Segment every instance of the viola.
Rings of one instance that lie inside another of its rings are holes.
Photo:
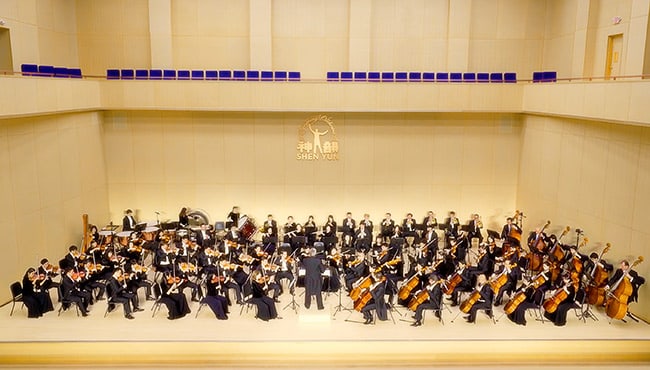
[[[178,284],[181,282],[181,278],[178,276],[170,276],[168,277],[167,278],[167,283],[170,285],[174,284]]]

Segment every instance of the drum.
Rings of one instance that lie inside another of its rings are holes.
[[[109,230],[102,230],[97,233],[99,234],[101,238],[100,237],[101,244],[105,244],[104,245],[112,243],[113,239],[114,232]]]
[[[298,278],[296,284],[296,286],[301,287],[305,287],[305,280],[306,270],[303,268],[299,268],[298,273]]]
[[[129,231],[124,231],[122,232],[116,234],[116,235],[118,238],[119,244],[125,247],[127,247],[129,243],[131,233],[133,232]]]
[[[148,242],[154,241],[156,236],[159,229],[158,227],[147,227],[142,232],[143,239]]]
[[[239,229],[240,233],[245,239],[250,240],[251,240],[258,231],[258,230],[253,221],[253,220],[246,217],[246,219],[242,222],[240,222],[240,226]]]
[[[176,235],[180,238],[184,237],[185,236],[189,235],[189,231],[186,229],[179,229],[176,231]]]

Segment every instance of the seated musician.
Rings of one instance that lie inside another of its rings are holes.
[[[22,280],[22,300],[24,304],[28,309],[28,318],[38,318],[44,315],[43,314],[54,310],[52,302],[47,290],[43,286],[46,280],[45,275],[39,275],[34,268],[30,267],[25,273]]]
[[[199,246],[204,247],[215,245],[214,244],[215,241],[213,233],[208,229],[208,225],[204,223],[203,222],[200,226],[200,231],[199,229],[196,233],[196,241]]]
[[[228,319],[228,301],[224,294],[225,287],[221,286],[225,277],[212,273],[208,273],[206,281],[206,295],[201,302],[208,305],[219,320],[224,320]]]
[[[364,252],[365,254],[370,248],[372,237],[372,232],[367,230],[365,224],[360,223],[358,228],[355,233],[354,237],[355,243],[355,250]]]
[[[546,233],[542,231],[541,227],[537,227],[534,231],[530,233],[527,242],[529,248],[532,252],[537,253],[541,253],[546,252],[538,249],[540,248],[535,246],[542,241],[549,246],[550,240]]]
[[[242,237],[239,232],[239,229],[235,226],[233,225],[225,236],[225,240],[232,242],[228,245],[231,246],[234,244],[245,244],[242,239]]]
[[[479,244],[483,242],[483,237],[481,231],[483,225],[478,214],[473,214],[471,220],[469,220],[467,225],[468,229],[468,238],[470,241],[474,238],[477,238],[479,240]]]
[[[450,252],[454,257],[456,261],[461,262],[465,262],[467,254],[467,250],[469,249],[469,241],[466,236],[468,235],[463,231],[458,231],[456,236],[449,236],[447,240],[450,242]]]
[[[509,259],[499,263],[499,267],[494,273],[495,276],[498,276],[503,273],[507,274],[508,276],[506,283],[500,287],[499,292],[496,293],[495,306],[501,305],[504,293],[507,293],[509,297],[512,297],[513,293],[517,286],[518,282],[522,277],[522,273],[521,269],[517,266],[512,264]]]
[[[358,252],[354,254],[356,258],[353,260],[348,262],[345,272],[346,287],[348,291],[351,291],[353,287],[353,283],[361,278],[366,275],[367,268],[368,268],[365,262],[365,256],[362,252]]]
[[[42,258],[39,265],[37,274],[45,277],[41,285],[42,289],[49,292],[49,289],[56,289],[58,296],[59,302],[61,298],[59,288],[61,283],[53,281],[53,278],[58,275],[59,268],[52,265],[47,258]]]
[[[217,252],[214,251],[210,245],[206,247],[202,248],[198,251],[196,256],[197,264],[199,268],[199,276],[204,277],[210,274],[215,274],[217,271],[216,263],[217,265],[218,259]]]
[[[78,273],[78,269],[81,264],[82,264],[82,260],[85,256],[82,255],[78,250],[77,246],[73,245],[72,244],[69,248],[69,252],[65,256],[66,266],[64,267],[69,267],[75,269]]]
[[[430,228],[435,229],[438,225],[438,224],[437,220],[433,211],[428,211],[427,214],[423,220],[422,224],[427,228],[432,227]]]
[[[433,262],[436,256],[438,249],[439,238],[434,228],[435,227],[431,225],[426,226],[426,231],[423,236],[423,247],[426,252],[426,256],[429,261]]]
[[[557,326],[565,326],[567,314],[569,310],[575,307],[575,300],[576,290],[571,280],[571,277],[569,273],[564,273],[562,276],[562,285],[552,293],[552,297],[548,299],[553,299],[560,296],[558,291],[563,289],[566,293],[566,297],[558,302],[556,300],[556,309],[552,313],[545,310],[544,316]],[[544,305],[546,309],[546,300]]]
[[[289,287],[294,278],[293,272],[294,258],[289,257],[287,249],[282,251],[279,256],[276,256],[274,263],[279,266],[278,270],[275,276],[275,280],[280,286],[280,295],[283,292],[282,287],[282,280],[287,280],[287,284]],[[291,287],[290,294],[293,294],[293,287]]]
[[[308,219],[304,224],[304,228],[307,239],[309,245],[313,245],[314,242],[317,241],[318,229],[315,223],[314,217],[312,215],[308,215]]]
[[[460,283],[456,285],[451,295],[451,302],[452,300],[451,306],[459,306],[459,299],[458,297],[460,292],[467,292],[471,291],[473,286],[471,282],[471,276],[464,262],[458,262],[458,268],[455,274],[458,274],[462,279]]]
[[[134,319],[131,313],[136,312],[143,311],[143,309],[138,307],[138,295],[126,290],[126,285],[125,278],[120,268],[117,268],[107,282],[107,293],[109,297],[108,307],[109,311],[112,311],[117,303],[122,303],[124,308],[124,316],[128,319]]]
[[[303,248],[306,246],[305,239],[304,241],[305,233],[303,228],[301,224],[296,224],[295,228],[292,233],[291,242],[291,246],[293,251]]]
[[[350,248],[354,246],[354,241],[356,225],[356,221],[352,217],[352,213],[347,211],[346,218],[341,222],[342,229],[343,243],[345,247]]]
[[[276,271],[278,270],[279,266],[269,262],[269,258],[270,257],[266,256],[262,258],[259,268],[267,279],[267,288],[269,291],[273,291],[272,298],[276,303],[280,303],[279,296],[283,290],[280,285],[276,280]]]
[[[395,224],[394,220],[391,219],[391,215],[390,213],[386,213],[384,218],[381,223],[380,228],[380,234],[384,240],[385,241],[387,241],[393,234],[395,228]]]
[[[252,297],[251,302],[257,306],[257,316],[255,317],[267,322],[272,319],[282,319],[278,315],[276,305],[274,300],[267,296],[268,287],[266,277],[258,270],[253,272],[251,277],[252,291]]]
[[[478,250],[479,254],[479,258],[477,262],[477,266],[472,266],[468,267],[469,272],[472,278],[472,281],[475,281],[476,277],[481,274],[489,276],[493,273],[495,261],[491,259],[489,254],[487,252],[487,246],[484,244],[480,244]]]
[[[614,289],[615,284],[620,281],[627,271],[629,281],[632,286],[632,294],[628,297],[628,302],[638,302],[638,293],[639,287],[645,283],[645,278],[639,275],[638,272],[630,268],[630,263],[626,260],[621,260],[620,266],[609,280],[605,288],[607,290]]]
[[[525,326],[527,324],[526,317],[526,310],[531,309],[538,308],[538,305],[542,302],[544,295],[544,291],[540,289],[536,289],[532,286],[529,286],[522,288],[522,292],[525,296],[523,302],[519,303],[512,313],[508,314],[507,317],[513,322],[519,325]]]
[[[181,278],[173,275],[171,271],[166,271],[161,283],[161,291],[162,295],[158,300],[168,308],[168,319],[172,320],[184,317],[191,312],[185,295],[180,291],[179,287],[181,283]]]
[[[415,312],[414,318],[416,321],[410,326],[422,326],[423,310],[430,309],[434,310],[434,314],[438,319],[442,318],[440,313],[442,298],[442,290],[440,284],[441,281],[439,276],[435,273],[429,275],[428,280],[428,284],[424,287],[428,292],[428,299],[424,302],[419,305],[418,306]],[[418,292],[414,295],[417,296]]]
[[[190,263],[182,262],[177,260],[176,272],[176,276],[181,278],[181,283],[179,284],[179,288],[182,293],[185,289],[190,288],[191,290],[191,300],[198,303],[203,296],[203,293],[200,285],[192,281],[191,282],[191,277],[195,276],[197,272],[196,270],[196,266]]]
[[[124,266],[124,272],[130,276],[127,283],[127,289],[131,292],[137,296],[137,291],[141,288],[145,288],[145,296],[147,301],[151,301],[155,300],[152,294],[152,283],[147,280],[147,268],[138,264],[136,260],[131,260],[126,262]]]
[[[416,222],[414,218],[412,213],[407,213],[406,218],[403,219],[402,224],[402,232],[405,238],[406,237],[413,237],[417,236],[416,229]]]
[[[361,310],[365,320],[364,324],[373,324],[373,318],[372,311],[375,310],[377,314],[377,318],[381,321],[386,321],[388,318],[386,302],[384,298],[386,285],[386,280],[380,271],[374,274],[374,279],[375,283],[370,286],[369,293],[372,297]]]
[[[341,286],[339,271],[340,269],[342,272],[343,264],[343,256],[339,252],[337,248],[332,248],[330,252],[327,256],[327,266],[326,268],[329,272],[329,277],[324,285],[323,290],[330,292],[336,292],[340,290]]]
[[[450,238],[454,238],[458,237],[458,233],[460,229],[460,223],[454,211],[449,211],[448,216],[445,220],[445,232],[448,239]]]
[[[472,306],[469,311],[468,315],[464,317],[468,323],[474,323],[476,318],[477,311],[480,309],[491,309],[494,296],[494,294],[489,284],[487,284],[487,280],[486,276],[481,274],[477,279],[477,285],[476,290],[480,293],[480,298]],[[488,315],[493,315],[493,313],[489,310]]]
[[[241,267],[232,264],[225,260],[219,262],[216,275],[219,275],[222,281],[222,285],[224,289],[224,293],[230,305],[230,298],[229,300],[228,290],[231,289],[235,291],[236,304],[243,304],[242,295],[242,290],[241,288],[244,282],[248,279],[248,275],[242,270],[243,278],[242,284],[240,284],[232,278],[235,271],[241,269]],[[241,275],[239,278],[241,279]]]
[[[394,250],[390,250],[388,245],[384,244],[381,251],[376,259],[376,268],[380,268],[383,275],[387,280],[385,289],[388,296],[388,303],[392,305],[394,302],[394,297],[398,291],[397,285],[401,278],[400,270],[402,266],[401,261]]]
[[[283,242],[286,243],[291,243],[291,239],[295,234],[296,229],[297,225],[294,221],[293,217],[288,215],[287,220],[288,221],[284,224],[283,231],[284,235],[283,236]]]
[[[172,270],[173,264],[176,254],[173,248],[166,242],[162,242],[159,247],[155,251],[153,264],[156,270],[157,271],[163,273],[169,272]]]
[[[609,263],[603,259],[599,259],[599,255],[595,252],[592,252],[589,257],[589,261],[586,261],[585,270],[588,275],[592,275],[597,266],[600,266],[604,271],[609,272],[613,271],[613,265]]]
[[[91,299],[91,293],[87,291],[80,289],[79,283],[80,279],[77,272],[75,272],[73,268],[67,268],[65,273],[62,279],[61,286],[63,299],[73,303],[77,305],[83,317],[88,316],[88,309]]]

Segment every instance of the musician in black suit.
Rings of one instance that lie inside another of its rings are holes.
[[[522,273],[521,269],[517,266],[513,266],[510,260],[505,260],[494,273],[498,277],[502,272],[508,275],[506,283],[502,286],[497,294],[495,301],[495,306],[501,305],[504,293],[507,293],[509,297],[513,297],[513,293],[516,288],[518,282],[522,277]]]
[[[54,282],[52,278],[58,275],[54,270],[54,266],[52,266],[47,258],[43,258],[40,262],[40,267],[39,265],[37,274],[45,277],[41,285],[43,290],[48,291],[51,289],[56,289],[58,295],[58,299],[60,302],[61,296],[59,286],[60,286],[60,282]]]
[[[466,267],[465,262],[459,261],[458,264],[458,269],[455,273],[459,275],[461,279],[460,283],[456,285],[451,295],[451,299],[452,303],[451,306],[456,306],[459,304],[458,300],[458,296],[460,292],[464,292],[471,291],[472,287],[470,271]]]
[[[438,225],[438,224],[437,220],[433,211],[428,211],[427,216],[424,218],[422,223],[426,228],[431,227],[435,229]]]
[[[28,309],[28,318],[37,318],[43,316],[45,312],[53,311],[53,307],[51,299],[49,295],[42,285],[45,279],[45,276],[38,275],[34,268],[30,267],[24,275],[22,282],[22,299],[24,304]]]
[[[426,225],[426,231],[423,237],[423,243],[424,243],[423,247],[426,251],[426,257],[429,263],[433,262],[436,258],[436,256],[438,249],[438,245],[439,241],[438,236],[433,225]]]
[[[61,286],[63,299],[71,302],[77,305],[83,317],[88,316],[88,306],[91,300],[91,295],[90,293],[79,288],[78,278],[72,268],[68,268],[62,279]]]
[[[115,308],[115,304],[119,303],[123,304],[125,318],[130,319],[134,319],[131,313],[142,311],[144,310],[138,307],[138,299],[137,294],[127,291],[124,281],[124,277],[121,269],[118,268],[114,271],[112,276],[108,279],[106,288],[109,299],[108,303],[109,307],[109,311],[111,311]],[[133,309],[130,308],[132,304]]]
[[[283,231],[284,235],[282,240],[286,243],[291,243],[291,240],[294,235],[295,237],[297,225],[294,221],[293,217],[288,215],[287,220],[288,221],[284,224]]]
[[[278,316],[276,305],[274,300],[267,296],[268,287],[266,277],[261,274],[259,270],[256,270],[251,277],[252,281],[252,297],[251,302],[257,306],[257,318],[258,318],[264,321],[268,321],[272,319],[282,318]]]
[[[403,234],[405,237],[412,236],[416,236],[416,221],[413,217],[413,213],[408,213],[404,219],[403,218],[402,226],[402,230]]]
[[[384,297],[386,285],[386,281],[381,272],[374,274],[374,283],[369,289],[370,293],[372,297],[361,310],[365,320],[364,324],[372,324],[373,320],[372,311],[375,310],[377,314],[377,318],[381,321],[386,321],[388,318],[388,311]]]
[[[201,229],[196,232],[196,241],[199,246],[205,247],[214,245],[215,241],[214,236],[210,230],[208,229],[208,225],[204,224],[201,224],[200,228]]]
[[[222,320],[228,319],[228,301],[224,294],[223,288],[221,284],[224,278],[223,276],[212,274],[208,274],[206,281],[206,295],[201,302],[207,304],[211,308],[217,319]]]
[[[480,297],[469,310],[469,315],[465,316],[466,321],[470,323],[475,322],[477,311],[480,309],[487,309],[491,308],[494,296],[492,289],[488,283],[485,275],[479,275],[477,279],[477,290],[479,291]],[[493,314],[491,311],[487,314],[491,315]]]
[[[433,309],[435,317],[440,318],[440,313],[442,298],[442,290],[440,286],[440,279],[438,275],[434,273],[429,276],[427,285],[425,288],[428,292],[428,298],[426,302],[421,303],[416,309],[414,317],[416,321],[410,325],[415,326],[421,326],[422,324],[423,311],[427,309]],[[414,295],[417,296],[418,292]]]
[[[288,252],[285,250],[283,250],[280,255],[276,257],[274,263],[279,266],[278,270],[275,276],[275,281],[279,284],[280,288],[280,294],[282,294],[282,280],[284,279],[288,280],[288,286],[293,281],[294,277],[293,272],[292,274],[294,260],[288,256]],[[291,287],[291,293],[293,293],[293,287]]]
[[[380,233],[382,237],[386,240],[390,238],[393,233],[395,226],[395,222],[391,219],[391,215],[390,213],[386,213],[384,218],[381,223],[380,228]]]
[[[557,326],[565,326],[567,314],[570,309],[575,308],[575,300],[576,290],[572,281],[569,273],[565,273],[562,277],[563,285],[556,290],[549,299],[554,299],[559,290],[563,290],[567,293],[565,298],[559,302],[556,302],[557,306],[554,312],[552,314],[545,310],[544,316]]]
[[[468,226],[468,238],[470,241],[474,238],[478,238],[480,244],[481,243],[483,242],[483,237],[481,231],[483,227],[483,225],[478,214],[473,214],[471,219],[468,223],[467,228]]]
[[[638,302],[638,291],[639,287],[645,283],[645,278],[639,275],[636,271],[631,269],[628,260],[624,260],[620,262],[620,267],[616,270],[614,274],[609,280],[606,287],[605,286],[606,290],[615,290],[615,285],[619,284],[625,273],[627,272],[629,280],[632,286],[633,290],[627,302]]]
[[[76,245],[71,245],[69,248],[69,253],[65,255],[64,260],[65,258],[65,266],[61,266],[64,268],[71,268],[78,272],[80,264],[81,264],[80,257],[81,256]]]
[[[371,236],[373,233],[374,228],[373,223],[370,219],[370,217],[368,213],[367,213],[363,215],[364,219],[359,222],[359,225],[364,225],[367,233],[368,232]]]
[[[131,231],[135,229],[136,223],[134,216],[133,218],[133,213],[131,209],[128,209],[125,211],[125,215],[122,221],[122,230],[125,231]]]
[[[509,217],[506,219],[507,223],[503,227],[501,235],[501,239],[505,242],[509,243],[511,245],[520,246],[520,241],[512,237],[511,234],[515,230],[520,236],[522,232],[521,228],[517,225],[513,223],[513,218]]]
[[[189,227],[189,217],[187,213],[188,209],[184,206],[180,211],[178,216],[179,228],[185,228]]]
[[[371,231],[368,231],[364,223],[360,223],[358,229],[356,230],[354,239],[355,241],[355,249],[359,251],[367,252],[369,250],[372,240],[372,235]]]
[[[231,211],[228,215],[226,220],[225,227],[227,229],[231,229],[232,226],[238,227],[240,225],[238,225],[240,214],[239,208],[238,206],[234,206]]]
[[[454,211],[450,211],[449,214],[449,218],[448,216],[445,220],[445,226],[446,232],[448,237],[457,237],[460,227],[460,223]]]
[[[180,290],[178,285],[182,283],[180,277],[175,277],[171,272],[165,272],[164,276],[160,284],[161,292],[161,296],[158,300],[162,303],[165,304],[168,309],[168,319],[172,320],[184,317],[191,312],[185,295]]]
[[[361,252],[355,252],[355,259],[347,262],[345,273],[346,287],[348,291],[351,291],[353,287],[353,283],[358,280],[365,275],[368,267],[365,262],[365,255]]]
[[[355,232],[356,226],[356,221],[352,217],[351,212],[346,212],[346,218],[342,222],[341,227],[342,225],[342,232],[344,240],[345,245],[349,247],[353,245],[354,241]]]
[[[325,267],[321,261],[321,259],[316,257],[316,248],[311,248],[308,253],[307,257],[303,259],[302,264],[305,269],[305,307],[309,310],[311,303],[311,297],[316,295],[316,299],[318,310],[324,309],[321,290],[322,290],[322,273],[325,271]]]

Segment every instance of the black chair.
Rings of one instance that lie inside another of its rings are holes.
[[[116,303],[112,301],[112,289],[110,285],[111,284],[106,284],[106,291],[105,293],[107,298],[107,302],[106,309],[104,313],[104,318],[106,317],[108,313],[113,311],[115,310],[117,305],[123,306],[122,303]]]
[[[14,309],[16,302],[23,302],[22,292],[23,292],[21,283],[18,280],[10,285],[10,289],[12,294],[12,306],[10,316],[12,316],[14,311]],[[24,305],[24,302],[21,307],[21,310]]]
[[[241,316],[245,308],[247,313],[252,306],[258,307],[252,302],[253,296],[253,290],[252,286],[250,282],[247,282],[243,285],[242,290],[242,307],[240,311],[240,316]],[[256,318],[257,316],[257,312],[255,316]]]
[[[153,293],[156,299],[152,306],[152,318],[154,317],[156,313],[160,310],[160,307],[162,304],[161,300],[162,296],[162,289],[159,283],[155,282],[154,282],[153,286],[152,284]]]
[[[544,311],[543,304],[545,296],[543,292],[539,289],[534,292],[533,301],[534,307],[526,309],[526,312],[532,310],[537,321],[545,322],[544,315]]]
[[[58,311],[57,316],[60,316],[62,311],[65,311],[69,309],[71,305],[74,305],[76,312],[77,316],[79,316],[79,308],[77,304],[76,303],[65,298],[63,294],[63,289],[62,285],[58,287],[59,293],[61,297],[61,306],[60,306]]]
[[[591,305],[587,302],[587,295],[585,289],[579,289],[576,293],[576,295],[573,308],[577,318],[585,323],[586,323],[586,318],[590,318],[594,320],[594,321],[598,321],[598,319],[593,313],[591,309]]]

